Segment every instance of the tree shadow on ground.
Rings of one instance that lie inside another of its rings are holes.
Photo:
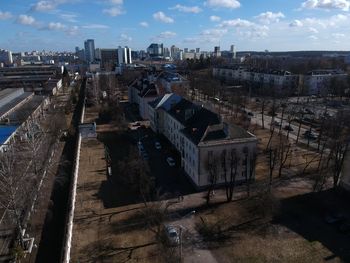
[[[345,262],[350,262],[350,233],[342,233],[339,229],[340,223],[336,223],[330,224],[326,222],[327,215],[342,214],[349,222],[350,218],[350,194],[337,192],[333,190],[325,191],[296,196],[281,201],[281,208],[280,215],[275,218],[273,222],[287,227],[311,242],[317,241],[330,250],[333,254],[331,258],[338,257]],[[330,258],[325,258],[325,260],[329,260]]]

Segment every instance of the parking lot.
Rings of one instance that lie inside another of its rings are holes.
[[[139,129],[136,133],[139,137],[145,149],[149,156],[148,162],[151,170],[152,175],[156,178],[156,188],[160,189],[160,193],[168,193],[172,195],[177,195],[179,194],[184,195],[189,194],[194,192],[194,188],[192,187],[191,183],[182,170],[180,166],[181,162],[180,156],[178,153],[167,140],[164,136],[159,137],[149,128],[147,129]],[[171,167],[166,160],[169,156],[175,160],[175,166]],[[159,142],[161,146],[161,149],[156,149],[155,144],[157,142]]]
[[[101,196],[104,201],[106,207],[116,207],[128,204],[136,203],[141,201],[140,197],[130,189],[131,186],[124,185],[120,180],[121,179],[118,173],[118,168],[119,162],[126,159],[132,152],[136,152],[142,159],[145,153],[149,156],[144,161],[148,164],[150,169],[149,176],[154,179],[155,187],[158,197],[165,195],[170,198],[189,194],[196,191],[180,167],[180,157],[176,151],[165,138],[159,137],[149,128],[140,128],[136,130],[130,130],[126,132],[113,132],[104,134],[100,136],[100,140],[105,144],[111,161],[112,169],[112,174],[103,185],[101,188]],[[175,166],[170,166],[166,160],[169,156],[175,160]],[[155,148],[155,142],[159,142],[161,146],[160,150]],[[144,150],[140,152],[138,146],[139,140]]]

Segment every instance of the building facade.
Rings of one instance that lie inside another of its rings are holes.
[[[278,70],[259,70],[254,68],[250,69],[239,65],[229,67],[220,67],[213,68],[213,76],[224,80],[228,82],[237,82],[242,83],[244,82],[254,84],[258,86],[266,86],[276,88],[276,91],[281,91],[292,92],[296,90],[298,85],[299,79],[299,75],[295,75],[290,72],[286,71]]]
[[[147,49],[148,55],[152,58],[163,57],[164,55],[164,51],[163,44],[152,43]]]
[[[8,50],[6,50],[0,49],[0,63],[4,63],[6,65],[11,65],[13,62],[12,52]]]
[[[118,50],[118,63],[119,65],[126,64],[131,64],[132,62],[131,53],[131,49],[126,46],[127,47],[120,47],[119,45]]]
[[[229,176],[231,172],[235,174],[236,182],[243,182],[250,178],[254,178],[255,174],[255,162],[257,141],[256,137],[239,127],[235,126],[229,126],[221,120],[220,116],[202,107],[192,103],[175,94],[167,94],[162,97],[157,99],[149,104],[149,112],[151,128],[156,132],[164,135],[171,143],[181,155],[181,166],[190,179],[194,186],[199,189],[206,187],[211,184],[215,180],[215,184],[224,184]],[[213,176],[213,167],[215,167],[215,178]],[[234,171],[230,169],[234,166]]]
[[[346,79],[348,75],[342,71],[340,70],[314,70],[307,73],[307,74],[303,76],[303,85],[305,89],[305,93],[306,93],[310,95],[327,95],[329,92],[329,87],[331,83],[332,78],[335,78],[339,80],[343,79],[345,80]]]
[[[101,69],[109,71],[112,71],[115,67],[116,64],[118,60],[118,50],[116,49],[100,49],[101,68]]]
[[[89,39],[84,42],[85,54],[85,58],[86,62],[90,63],[94,61],[95,59],[95,46],[94,41],[93,39]]]

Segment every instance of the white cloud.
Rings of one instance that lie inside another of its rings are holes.
[[[346,26],[347,25],[350,23],[350,16],[348,15],[339,14],[337,15],[333,15],[333,16],[321,19],[315,18],[306,18],[302,20],[298,20],[303,25],[307,25],[312,27],[319,26],[323,28],[334,27]]]
[[[274,13],[270,11],[269,11],[262,13],[255,17],[262,23],[267,24],[269,24],[275,22],[279,22],[280,19],[285,17],[283,13],[281,12]]]
[[[166,39],[175,37],[176,35],[176,33],[174,32],[168,31],[167,31],[160,33],[158,36],[158,38],[162,39]]]
[[[0,20],[4,20],[12,18],[12,14],[9,12],[2,12],[0,9]]]
[[[214,22],[217,22],[221,20],[221,17],[213,15],[211,17],[210,15],[210,20]]]
[[[34,25],[36,22],[35,18],[31,16],[22,14],[23,15],[19,15],[16,21],[18,23],[24,25]]]
[[[302,27],[303,25],[303,23],[299,20],[295,20],[288,25],[291,27]]]
[[[318,40],[318,37],[314,35],[312,35],[308,37],[309,39],[314,40]]]
[[[109,4],[110,3],[113,5],[122,5],[123,4],[123,0],[109,0]]]
[[[349,11],[350,6],[350,2],[347,0],[308,0],[302,3],[302,8],[311,9],[317,9],[315,8],[324,9],[340,9],[344,11]]]
[[[32,8],[32,10],[36,11],[43,12],[54,10],[57,6],[57,3],[54,1],[38,1]]]
[[[68,2],[70,0],[40,0],[32,6],[31,10],[41,12],[46,12],[50,11],[55,10],[58,6]]]
[[[178,4],[175,6],[168,9],[175,10],[177,10],[181,12],[190,13],[199,13],[203,10],[200,7],[196,6],[185,6]]]
[[[67,27],[61,23],[57,22],[58,23],[52,22],[51,22],[47,25],[46,29],[51,30],[63,30]]]
[[[222,27],[249,27],[254,25],[254,23],[250,22],[250,21],[238,18],[236,19],[230,20],[226,20],[222,22],[219,26]]]
[[[185,43],[197,43],[198,42],[198,38],[186,38],[182,41]]]
[[[221,37],[225,35],[227,33],[227,29],[205,29],[207,30],[203,30],[200,34],[200,35],[205,36],[217,37]]]
[[[132,41],[132,38],[126,34],[122,33],[120,36],[120,41],[123,42],[128,42]]]
[[[244,38],[257,39],[264,38],[268,36],[269,28],[267,25],[263,25],[259,24],[246,20],[238,18],[237,19],[229,20],[222,21],[219,25],[219,27],[229,29],[235,29],[236,34]]]
[[[311,26],[308,30],[309,32],[315,34],[319,33],[319,32],[316,28],[312,27]]]
[[[174,18],[173,20],[172,18],[167,16],[161,11],[158,12],[153,14],[153,18],[158,21],[165,23],[172,23],[174,22]]]
[[[240,6],[240,2],[236,0],[207,0],[205,3],[205,5],[215,8],[227,8],[232,9],[239,8]]]
[[[60,18],[68,22],[74,23],[78,22],[76,18],[77,18],[77,15],[75,14],[60,14]]]
[[[346,35],[342,33],[334,33],[331,35],[335,38],[339,39],[340,38],[344,38]]]
[[[72,26],[65,30],[65,33],[70,36],[73,36],[78,35],[79,31],[79,27],[77,26]]]
[[[103,11],[102,12],[108,15],[113,17],[121,15],[125,13],[122,9],[121,7],[112,7],[108,9],[103,9]]]
[[[228,30],[224,28],[212,28],[210,29],[206,29],[200,32],[197,37],[189,38],[184,40],[186,41],[183,42],[190,43],[197,43],[201,44],[212,43],[218,43],[219,40],[228,33]]]
[[[149,24],[147,22],[143,21],[144,22],[140,22],[139,25],[143,27],[149,27]]]
[[[108,29],[109,27],[109,26],[101,24],[90,24],[82,26],[82,28],[89,29]]]

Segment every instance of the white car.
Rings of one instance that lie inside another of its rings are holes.
[[[168,157],[166,160],[169,166],[173,167],[174,165],[175,167],[175,161],[172,157]]]
[[[158,150],[162,149],[161,148],[161,144],[159,142],[155,142],[155,148]]]

